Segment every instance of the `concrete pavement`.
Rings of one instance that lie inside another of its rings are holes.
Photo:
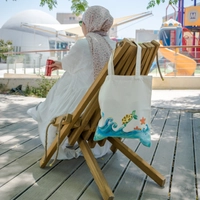
[[[152,93],[152,106],[164,108],[184,109],[199,109],[200,111],[200,89],[198,90],[153,90]]]
[[[200,110],[200,89],[198,90],[153,90],[152,93],[152,106],[156,107],[165,108],[184,109],[182,110],[193,109]],[[44,101],[44,98],[29,97],[12,95],[0,94],[0,105],[3,106],[3,102],[12,102],[17,101],[17,103],[27,104],[36,104],[42,101]]]

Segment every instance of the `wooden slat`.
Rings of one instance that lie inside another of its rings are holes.
[[[100,168],[99,167],[97,162],[95,158],[94,157],[93,153],[92,153],[90,148],[87,144],[83,139],[79,138],[78,141],[78,142],[83,154],[89,168],[93,176],[96,183],[103,198],[103,199],[107,200],[111,200],[114,199],[114,195],[107,182]]]
[[[77,128],[81,126],[82,122],[82,117],[80,117],[74,124],[73,128]],[[85,128],[87,128],[86,126]]]
[[[90,136],[90,134],[96,130],[96,127],[99,120],[101,116],[100,115],[100,109],[98,108],[95,112],[93,116],[91,117],[90,124],[90,129],[86,131],[85,132],[85,128],[81,135],[83,138],[83,139],[88,140]]]
[[[53,121],[53,124],[51,124],[58,127],[61,121],[63,122],[61,124],[62,126],[68,124],[72,121],[72,116],[71,114],[68,114],[64,115],[57,117],[51,121]],[[77,128],[81,126],[81,119],[82,121],[81,116],[74,124],[73,128]],[[85,127],[86,130],[88,127]]]
[[[141,57],[142,57],[141,64],[141,71],[144,66],[145,62],[146,62],[145,57],[147,50],[146,46],[145,46],[142,44],[140,44],[141,48],[142,48],[142,52]]]
[[[110,148],[110,149],[114,154],[117,150],[117,147],[116,146],[112,144]],[[120,140],[122,140],[122,138],[117,138]]]
[[[94,148],[97,143],[97,142],[93,140],[94,136],[94,131],[92,134],[91,132],[90,138],[88,140],[88,145],[91,147],[89,148]]]
[[[146,56],[148,56],[144,66],[142,70],[141,74],[146,75],[146,74],[148,70],[150,61],[151,61],[154,49],[153,50],[154,47],[155,46],[150,43],[144,43],[144,44],[149,50],[149,54]]]
[[[129,66],[128,69],[125,74],[122,75],[131,75],[132,71],[134,71],[135,70],[136,60],[137,47],[133,42],[132,45],[133,50],[131,55],[132,59],[132,61]]]
[[[120,140],[116,138],[113,138],[109,137],[108,140],[118,149],[125,155],[133,162],[142,170],[150,177],[159,185],[162,186],[164,186],[165,182],[165,177],[157,171],[148,163],[144,160],[138,155],[129,148]]]
[[[160,46],[160,42],[159,44],[158,42],[154,40],[150,42],[152,43],[151,44],[154,46],[153,51],[151,58],[149,62],[149,66],[148,64],[149,68],[148,66],[145,73],[147,76],[149,72],[153,62],[155,59],[157,53]]]
[[[119,73],[121,75],[129,74],[126,72],[128,71],[130,67],[134,67],[132,66],[130,66],[132,62],[134,62],[133,60],[135,55],[136,55],[137,48],[133,43],[129,41],[130,45],[129,49],[127,50],[126,55],[125,62],[124,62],[122,67],[121,65],[121,69]]]
[[[68,140],[70,145],[74,145],[77,141],[84,129],[84,128],[88,123],[98,107],[99,107],[98,102],[98,98],[97,100],[98,95],[98,91],[94,96],[84,112],[82,118],[82,126],[78,127],[74,133],[69,136]]]
[[[148,64],[145,71],[141,73],[144,75],[147,75],[149,72],[151,66],[154,60],[159,48],[160,45],[161,44],[154,40],[148,45],[152,46],[151,56],[149,60]]]
[[[148,49],[143,43],[143,45],[145,48],[143,58],[141,63],[141,67],[142,71],[141,70],[141,75],[145,75],[143,74],[144,72],[145,64],[146,64],[150,51],[149,47]]]
[[[126,64],[128,57],[129,59],[130,53],[131,55],[132,48],[130,45],[126,52],[124,56],[121,58],[117,64],[118,65],[114,65],[115,69],[115,74],[120,74],[118,73],[120,72],[116,73],[116,68],[119,68],[121,72],[121,70],[124,68],[125,62]]]
[[[124,40],[118,43],[116,47],[115,52],[114,61],[113,59],[114,66],[117,66],[118,62],[122,59],[129,47],[130,46],[127,39],[124,39]]]
[[[106,144],[107,139],[103,139],[103,140],[98,141],[98,143],[100,146],[104,146],[105,142]]]

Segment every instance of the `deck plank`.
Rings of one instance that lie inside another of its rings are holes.
[[[17,176],[32,165],[40,159],[43,153],[43,149],[40,144],[40,146],[27,154],[26,154],[22,157],[21,157],[4,168],[1,169],[0,178],[0,187],[1,187],[5,184],[6,184],[15,177]]]
[[[22,129],[18,130],[18,129],[7,134],[0,136],[1,142],[1,148],[8,149],[12,148],[12,146],[15,146],[20,144],[27,140],[28,140],[38,135],[38,130],[36,126],[32,126],[31,128],[30,125],[28,129],[27,126],[25,129],[21,130]]]
[[[159,195],[163,199],[168,199],[169,197],[169,190],[171,173],[173,160],[174,153],[174,149],[176,144],[176,139],[178,128],[180,113],[180,111],[170,111],[165,124],[156,152],[155,157],[153,161],[152,166],[160,170],[158,171],[166,177],[166,181],[165,185],[162,189],[158,186],[152,187],[151,181],[147,181],[143,191],[144,194],[141,199],[148,199],[149,196],[153,199],[157,199]],[[146,180],[149,180],[149,176],[148,179]]]
[[[4,166],[5,167],[16,160],[17,159],[24,155],[24,154],[23,152],[19,152],[11,150],[6,151],[4,154],[3,153],[0,157],[0,168],[1,170]]]
[[[76,173],[77,169],[79,169],[82,165],[84,163],[84,159],[82,157],[78,157],[80,158],[70,160],[70,161],[67,160],[59,162],[56,166],[56,164],[52,167],[47,167],[44,169],[39,168],[39,163],[33,166],[33,167],[29,172],[33,171],[34,179],[31,185],[32,186],[28,188],[25,193],[19,194],[17,198],[18,200],[37,199],[46,199],[51,195],[57,190],[59,190],[60,185],[62,185],[65,181],[69,179],[73,173]],[[62,200],[66,199],[64,195],[62,198],[57,198],[61,200]],[[69,192],[67,187],[66,189],[65,187],[66,192]],[[81,180],[81,176],[77,181],[77,182]],[[76,182],[71,182],[71,186],[72,185]],[[27,173],[25,171],[24,175]]]
[[[28,118],[27,109],[38,104],[39,102],[43,101],[43,98],[36,98],[26,97],[18,95],[7,95],[1,96],[0,94],[0,110],[1,108],[0,117],[0,128],[5,127],[12,124]]]
[[[178,133],[178,139],[176,152],[175,159],[173,175],[171,193],[171,199],[184,200],[192,199],[196,199],[195,179],[194,170],[194,157],[193,153],[192,132],[192,113],[182,112],[181,115]]]
[[[35,183],[35,179],[40,178],[41,178],[42,175],[48,171],[48,169],[42,170],[44,169],[39,168],[39,159],[43,153],[43,149],[40,145],[38,148],[33,151],[22,158],[19,159],[15,162],[6,167],[1,170],[1,173],[5,173],[4,178],[1,174],[0,181],[4,180],[4,184],[0,187],[0,191],[1,197],[4,200],[10,200],[12,199],[20,193],[20,194],[26,191],[26,189]],[[34,194],[33,196],[28,199],[34,199]]]
[[[28,118],[28,119],[21,121],[17,120],[19,121],[13,122],[12,119],[10,124],[9,122],[9,125],[0,128],[0,143],[4,142],[3,140],[2,142],[2,137],[8,135],[9,135],[10,137],[11,133],[15,133],[15,132],[17,133],[13,136],[15,136],[24,131],[31,130],[37,127],[37,123],[32,119]]]
[[[197,185],[197,189],[199,199],[200,197],[200,113],[195,113],[194,115],[193,113],[193,118],[194,122],[193,120],[194,137],[195,153],[196,167],[196,171]]]
[[[28,132],[22,133],[17,136],[16,137],[9,140],[0,145],[0,149],[1,155],[9,151],[10,150],[25,152],[27,152],[32,146],[35,140],[39,144],[41,144],[41,140],[40,142],[38,134],[38,129],[33,129],[32,131]]]

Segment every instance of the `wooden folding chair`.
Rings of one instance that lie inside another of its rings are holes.
[[[54,126],[59,126],[59,124],[63,124],[60,130],[60,139],[59,137],[60,144],[67,136],[70,145],[74,145],[77,141],[89,168],[98,187],[103,198],[104,199],[113,199],[114,195],[105,178],[91,150],[97,143],[102,147],[105,143],[106,139],[102,140],[97,142],[93,141],[93,139],[96,127],[100,118],[100,110],[98,102],[98,93],[100,88],[106,77],[107,73],[107,63],[97,78],[87,92],[73,113],[62,116],[57,117],[54,121]],[[117,44],[113,62],[115,67],[115,75],[134,75],[135,71],[136,57],[137,47],[133,41],[126,39]],[[114,152],[118,149],[127,157],[133,162],[150,177],[160,186],[164,186],[165,178],[157,171],[127,146],[118,138],[110,138],[111,137],[107,138],[112,144],[111,150]],[[158,50],[159,46],[159,42],[153,41],[152,42],[140,44],[142,48],[141,73],[143,75],[147,75]],[[48,149],[46,155],[43,156],[40,162],[40,167],[43,168],[45,167],[57,149],[57,140],[56,138]]]

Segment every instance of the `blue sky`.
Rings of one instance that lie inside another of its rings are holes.
[[[106,7],[114,18],[117,18],[130,15],[142,13],[143,12],[152,11],[153,15],[149,17],[132,22],[126,24],[118,27],[118,38],[131,37],[135,37],[135,30],[138,29],[159,30],[161,26],[162,22],[162,17],[166,15],[166,8],[169,3],[163,3],[159,6],[154,7],[156,8],[146,10],[149,0],[117,0],[119,1],[113,0],[88,0],[89,6],[96,5],[100,5]],[[71,6],[71,1],[67,0],[57,0],[58,4],[57,7],[50,11],[47,6],[47,5],[43,7],[39,6],[41,0],[19,0],[15,1],[9,0],[0,0],[0,6],[1,10],[0,19],[0,27],[11,17],[16,14],[22,11],[30,9],[36,9],[41,10],[48,13],[56,18],[56,12],[71,12],[70,8]],[[193,1],[189,0],[185,0],[185,6],[193,5]],[[167,12],[168,14],[173,11],[172,7],[169,7]],[[168,2],[168,0],[165,1]]]

